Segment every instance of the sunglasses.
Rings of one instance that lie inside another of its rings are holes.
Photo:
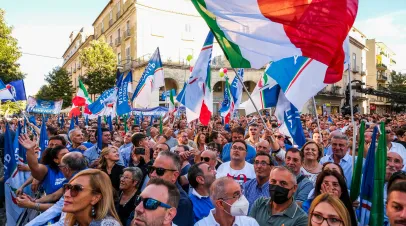
[[[168,209],[172,208],[170,205],[163,203],[155,199],[151,198],[144,198],[140,196],[139,195],[135,201],[135,206],[138,206],[142,201],[144,209],[151,210],[155,210],[160,206]]]
[[[155,173],[159,176],[163,176],[164,175],[166,171],[176,171],[178,170],[168,169],[158,167],[150,166],[147,168],[148,174],[152,174],[155,170],[157,172]]]
[[[68,184],[64,184],[63,187],[64,188],[64,192],[65,192],[69,190],[70,190],[70,192],[71,197],[76,197],[79,193],[80,192],[86,189],[86,187],[85,189],[82,185],[76,184],[77,185]],[[96,192],[95,190],[88,188],[87,189],[92,191],[95,192]]]
[[[206,162],[209,162],[210,160],[210,158],[208,157],[201,157],[201,161],[204,162],[202,161]]]

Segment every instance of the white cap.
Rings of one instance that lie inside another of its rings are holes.
[[[406,162],[406,152],[403,147],[401,148],[396,147],[396,145],[401,145],[403,144],[394,144],[392,141],[392,148],[388,151],[391,152],[398,154],[402,159],[403,160],[403,164],[405,164]]]

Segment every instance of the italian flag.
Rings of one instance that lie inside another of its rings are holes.
[[[170,92],[169,107],[168,111],[169,111],[170,114],[174,114],[172,113],[176,112],[175,103],[174,95],[175,93],[175,89],[171,89]]]
[[[80,108],[78,107],[85,107],[84,112],[86,114],[91,114],[90,110],[88,108],[88,104],[89,106],[92,102],[86,89],[84,85],[80,79],[79,81],[79,87],[78,91],[76,95],[72,100],[72,109],[70,113],[70,116],[76,116],[80,115]]]
[[[343,43],[355,20],[358,8],[358,0],[191,0],[195,7],[210,28],[233,68],[261,68],[271,61],[276,61],[286,58],[297,56],[304,56],[315,60],[325,66],[323,73],[325,83],[333,83],[341,80],[344,66],[344,58]]]

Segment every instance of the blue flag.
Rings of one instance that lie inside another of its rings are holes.
[[[367,156],[365,162],[363,170],[361,186],[360,197],[360,208],[361,210],[358,218],[360,225],[369,225],[370,219],[370,212],[372,205],[372,200],[374,189],[374,171],[375,157],[376,139],[378,131],[377,125],[374,129],[370,146],[368,150]]]
[[[88,126],[89,124],[89,119],[87,114],[85,117],[85,125]]]
[[[74,116],[72,116],[70,122],[70,124],[69,131],[73,130],[75,126],[74,120]]]
[[[0,100],[6,100],[13,99],[13,96],[7,88],[6,86],[0,78]]]
[[[331,117],[329,115],[328,117],[328,122],[333,123],[333,121]]]
[[[140,115],[135,115],[135,121],[134,119],[135,125],[140,125]]]
[[[9,126],[7,122],[4,137],[4,181],[6,181],[14,175],[17,171],[17,160],[19,160],[15,158],[15,156],[13,148],[13,142],[11,132]]]
[[[42,122],[41,126],[40,135],[39,147],[41,151],[40,152],[39,156],[41,156],[41,153],[47,148],[48,144],[48,136],[46,128],[46,122],[44,116]]]
[[[93,113],[91,114],[101,116],[106,115],[111,115],[112,111],[112,106],[116,103],[117,99],[117,87],[113,87],[113,88],[107,90],[103,92],[97,100],[88,106],[88,109]],[[112,105],[111,106],[111,107],[108,106]]]
[[[111,116],[107,116],[107,121],[109,128],[110,133],[112,131],[113,131],[112,119]]]
[[[102,137],[101,122],[101,116],[98,116],[98,122],[97,120],[98,125],[97,130],[97,144],[98,152],[100,152],[102,148]]]
[[[241,102],[243,87],[237,76],[239,76],[243,82],[244,70],[243,68],[242,68],[238,70],[237,74],[230,85],[230,91],[233,98],[234,104],[234,110],[238,109],[239,105]]]
[[[122,73],[118,70],[120,69],[117,69],[116,74],[116,85],[118,88],[121,84],[124,74],[125,73]]]
[[[118,88],[117,97],[117,114],[120,116],[128,113],[131,112],[131,108],[129,104],[129,100],[128,93],[130,91],[129,88],[131,86],[132,82],[132,73],[131,70],[123,80]]]
[[[12,94],[15,101],[27,100],[26,95],[25,89],[24,82],[23,80],[15,80],[17,81],[13,81],[6,85],[6,87],[10,92]]]
[[[77,125],[78,127],[79,123],[78,116],[75,116],[75,125]]]

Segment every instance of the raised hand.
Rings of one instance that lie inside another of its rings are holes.
[[[21,145],[28,150],[34,150],[34,148],[35,148],[37,144],[36,140],[31,140],[27,134],[23,134],[19,136],[18,140]]]

